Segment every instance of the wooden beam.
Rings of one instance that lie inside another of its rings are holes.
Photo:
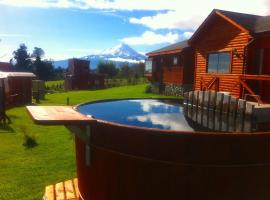
[[[262,104],[263,103],[260,99],[253,91],[244,81],[240,80],[240,84],[251,94],[255,96],[252,97],[257,100],[258,103]]]
[[[249,33],[250,33],[247,29],[242,26],[228,17],[223,14],[219,11],[216,11],[216,14],[224,19],[236,27],[244,32]]]
[[[270,75],[256,75],[246,74],[242,76],[242,79],[245,80],[257,80],[266,81],[270,81]]]

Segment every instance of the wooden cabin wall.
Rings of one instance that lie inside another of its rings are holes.
[[[257,37],[248,48],[248,59],[247,74],[249,74],[270,75],[270,35],[266,35],[261,37]],[[249,85],[256,94],[259,94],[264,102],[270,102],[270,81],[249,81]]]
[[[181,62],[183,58],[182,54],[170,54],[168,55],[163,55],[162,72],[163,70],[163,81],[161,81],[165,84],[171,84],[180,85],[182,84],[183,76],[183,67]],[[178,61],[177,65],[174,65],[173,62],[173,58],[176,57],[178,58]]]
[[[194,84],[194,80],[195,60],[195,52],[193,48],[187,48],[182,52],[183,62],[183,84]]]
[[[214,77],[220,77],[219,90],[222,91],[230,91],[233,95],[240,96],[241,92],[241,87],[237,84],[238,80],[236,75],[241,75],[243,71],[244,57],[244,53],[245,47],[249,41],[251,37],[248,33],[242,31],[219,16],[215,16],[208,24],[208,26],[202,31],[198,37],[197,41],[194,42],[194,46],[196,47],[196,59],[195,86],[195,90],[200,90],[201,84],[201,78],[204,78],[205,82],[209,82]],[[207,73],[207,59],[208,53],[222,51],[231,51],[235,48],[241,57],[232,56],[231,63],[231,73],[227,74],[221,74]]]
[[[19,105],[24,105],[31,104],[32,100],[32,77],[9,77],[8,80],[9,88],[8,97],[7,95],[8,103],[10,106]]]
[[[162,68],[161,57],[159,56],[152,56],[154,57],[149,57],[153,59],[154,67],[153,65],[151,80],[153,82],[162,82]]]
[[[171,84],[180,85],[183,83],[183,67],[178,65],[177,66],[167,67],[163,67],[163,83],[167,84]]]

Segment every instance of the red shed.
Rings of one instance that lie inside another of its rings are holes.
[[[148,58],[146,61],[146,72],[145,74],[151,82],[152,86],[152,89],[154,92],[163,93],[170,95],[182,95],[184,92],[192,90],[193,86],[194,68],[194,50],[188,45],[187,41],[183,41],[172,45],[147,53]]]
[[[100,88],[104,87],[104,75],[93,73],[90,72],[90,61],[77,59],[70,59],[69,62],[68,67],[68,71],[65,78],[65,89],[68,90],[81,90],[93,88]]]
[[[4,62],[0,62],[0,71],[11,71],[12,65],[10,63]]]
[[[33,73],[19,72],[0,72],[0,78],[4,83],[6,98],[6,104],[10,107],[20,105],[27,105],[32,103],[32,79],[36,77]]]
[[[212,90],[229,92],[238,97],[245,98],[249,95],[258,101],[270,102],[270,42],[270,16],[262,16],[246,14],[214,9],[189,40],[189,44],[194,47],[196,52],[195,75],[195,90]]]

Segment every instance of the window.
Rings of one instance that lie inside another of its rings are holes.
[[[153,63],[152,59],[149,59],[145,61],[145,73],[152,73]]]
[[[178,63],[178,59],[175,55],[173,58],[173,65],[177,65]]]
[[[223,52],[219,53],[212,53],[208,54],[208,65],[207,72],[210,73],[228,73],[230,72],[231,54],[230,52]]]

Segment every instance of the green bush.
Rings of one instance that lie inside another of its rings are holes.
[[[27,148],[33,148],[38,145],[36,141],[36,139],[34,135],[30,133],[27,127],[23,125],[19,127],[23,135],[23,146],[25,146]]]
[[[145,93],[151,93],[151,85],[147,85],[145,89]]]

